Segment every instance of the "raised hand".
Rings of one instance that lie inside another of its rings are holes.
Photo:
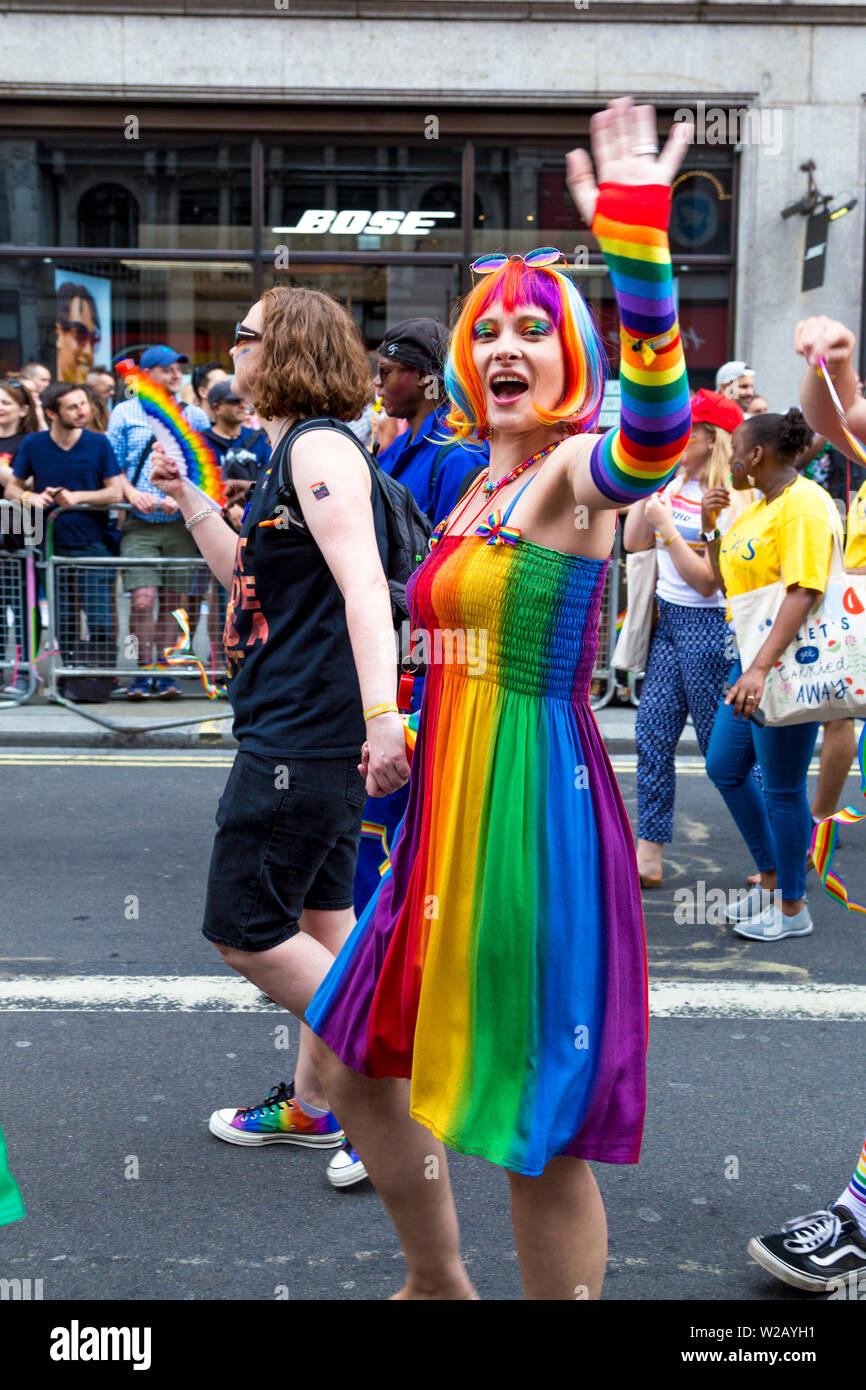
[[[150,481],[166,495],[178,502],[188,485],[187,480],[181,472],[177,463],[166,452],[161,445],[155,444],[151,456]]]
[[[658,152],[655,110],[652,105],[635,106],[630,97],[614,99],[604,110],[593,115],[590,122],[592,157],[583,149],[574,149],[566,156],[566,181],[573,200],[587,225],[591,225],[598,196],[597,181],[637,185],[658,184],[668,186],[672,184],[690,143],[693,128],[690,122],[674,122],[663,150]]]
[[[822,315],[807,318],[798,322],[794,332],[794,352],[804,356],[809,366],[817,367],[819,357],[823,357],[830,369],[851,360],[856,342],[854,333],[840,322]]]

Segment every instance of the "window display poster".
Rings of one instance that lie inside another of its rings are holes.
[[[111,362],[111,281],[107,278],[55,266],[56,381],[83,383],[92,366]]]

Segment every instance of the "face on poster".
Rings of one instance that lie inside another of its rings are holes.
[[[60,381],[82,383],[96,362],[111,359],[111,282],[107,278],[55,267],[56,314],[55,319],[56,345],[56,379]]]

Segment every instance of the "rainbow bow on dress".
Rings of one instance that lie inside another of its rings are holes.
[[[520,528],[504,525],[501,510],[497,510],[489,515],[486,522],[482,522],[476,529],[475,535],[487,538],[487,545],[495,545],[503,543],[514,545],[521,534]]]

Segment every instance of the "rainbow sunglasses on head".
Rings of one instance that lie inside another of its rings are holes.
[[[530,251],[524,255],[516,254],[509,256],[503,253],[491,253],[480,257],[470,265],[470,270],[475,274],[481,276],[497,272],[502,269],[511,261],[520,261],[529,268],[552,267],[560,263],[566,264],[565,255],[558,248],[544,247]]]

